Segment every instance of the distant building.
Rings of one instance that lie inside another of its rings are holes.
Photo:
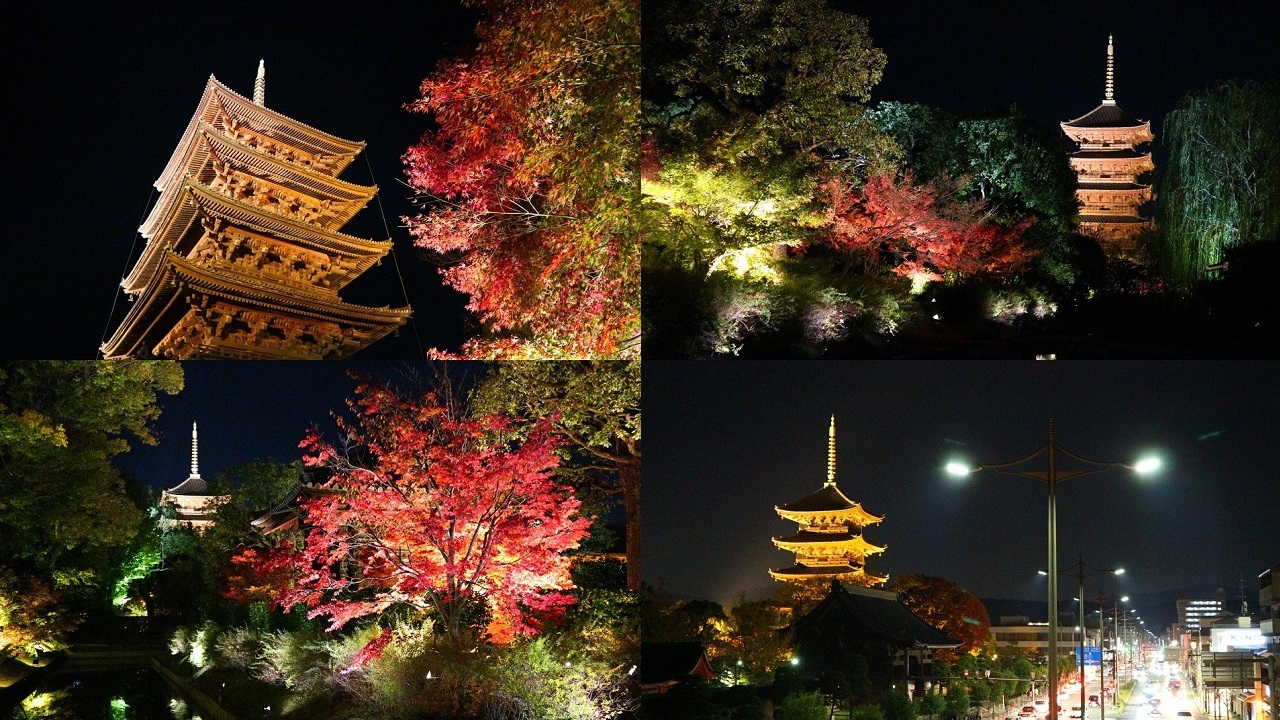
[[[197,425],[193,421],[191,453],[191,469],[188,478],[173,488],[163,491],[160,505],[165,508],[171,508],[175,513],[174,518],[162,518],[162,526],[172,527],[185,526],[201,531],[215,523],[211,515],[219,503],[225,501],[228,497],[215,495],[211,492],[207,483],[200,475],[198,469],[198,444]]]
[[[1280,716],[1278,709],[1280,696],[1277,692],[1277,677],[1280,664],[1280,563],[1259,574],[1259,626],[1264,645],[1261,651],[1257,652],[1253,675],[1256,679],[1252,696],[1245,704],[1247,720],[1277,720]]]
[[[870,574],[865,571],[866,556],[883,552],[887,548],[868,543],[863,537],[863,529],[868,525],[880,523],[884,518],[870,514],[840,491],[835,482],[836,457],[835,434],[835,419],[832,415],[829,431],[829,444],[827,480],[821,489],[801,499],[775,508],[776,512],[785,519],[798,523],[798,533],[783,537],[774,537],[772,541],[778,548],[795,554],[795,563],[789,567],[769,571],[772,578],[784,581],[835,580],[863,585],[883,584],[889,577]]]
[[[1107,65],[1104,99],[1099,106],[1082,116],[1059,124],[1065,134],[1081,148],[1070,155],[1070,164],[1077,174],[1077,197],[1081,206],[1079,228],[1081,233],[1094,238],[1108,256],[1139,260],[1145,259],[1145,249],[1138,245],[1142,234],[1155,228],[1153,221],[1142,215],[1142,206],[1153,199],[1151,185],[1139,182],[1139,176],[1154,170],[1151,153],[1138,151],[1137,147],[1153,140],[1149,121],[1137,120],[1119,107],[1114,100],[1114,56],[1112,38],[1108,36]]]
[[[1048,646],[1049,632],[1048,622],[1031,622],[1027,616],[1001,616],[998,624],[993,624],[990,629],[992,636],[997,647],[1016,649],[1032,654],[1046,654]],[[1058,630],[1058,647],[1071,647],[1076,644],[1078,632],[1073,615],[1069,622],[1060,622]]]
[[[1207,628],[1210,620],[1227,615],[1225,589],[1219,588],[1213,599],[1180,599],[1176,601],[1178,617],[1178,625],[1183,634],[1198,635],[1202,627]]]

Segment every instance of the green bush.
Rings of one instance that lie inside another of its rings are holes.
[[[775,710],[774,715],[775,720],[826,720],[829,716],[829,709],[820,691],[794,693],[786,697]]]

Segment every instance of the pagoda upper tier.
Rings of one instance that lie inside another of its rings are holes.
[[[337,178],[366,145],[330,135],[269,109],[262,104],[264,82],[261,64],[254,100],[246,99],[210,76],[194,115],[155,186],[161,196],[139,230],[148,243],[136,264],[121,284],[133,304],[124,321],[102,348],[105,358],[157,357],[181,360],[204,357],[244,359],[341,359],[391,333],[408,319],[410,308],[370,307],[347,304],[337,292],[391,251],[391,240],[368,240],[339,232],[341,228],[375,196],[378,188],[346,182]]]
[[[864,585],[880,584],[886,581],[887,577],[868,574],[865,569],[866,556],[883,552],[887,548],[869,543],[862,537],[862,529],[869,525],[878,524],[883,518],[871,514],[849,498],[835,485],[835,424],[832,416],[829,432],[828,475],[823,488],[801,499],[775,508],[779,515],[800,525],[796,534],[772,538],[778,548],[796,554],[794,566],[770,571],[772,577],[779,580],[794,581],[811,579],[836,580]]]
[[[1109,256],[1141,260],[1145,250],[1138,245],[1142,234],[1154,228],[1154,222],[1143,214],[1143,205],[1154,199],[1150,185],[1139,181],[1139,176],[1154,170],[1151,153],[1138,151],[1138,147],[1153,140],[1149,122],[1136,119],[1116,105],[1114,98],[1114,53],[1112,39],[1108,37],[1106,85],[1102,104],[1083,116],[1060,124],[1065,134],[1081,148],[1070,155],[1070,164],[1077,174],[1077,198],[1081,206],[1080,233],[1094,237]]]

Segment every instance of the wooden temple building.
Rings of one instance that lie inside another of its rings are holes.
[[[911,697],[921,697],[926,691],[926,684],[934,675],[932,664],[935,651],[958,648],[962,643],[925,622],[902,603],[897,593],[832,581],[826,597],[813,609],[795,621],[790,627],[794,654],[804,659],[804,673],[815,676],[829,670],[845,670],[855,654],[867,660],[868,673],[874,687],[882,691],[892,686],[906,688]]]
[[[881,585],[889,578],[867,573],[865,569],[866,556],[883,552],[887,548],[870,544],[863,537],[863,528],[881,522],[884,518],[872,515],[842,493],[835,482],[836,462],[835,419],[832,415],[829,431],[827,480],[821,489],[803,498],[774,508],[781,517],[799,524],[797,533],[783,537],[774,537],[773,542],[778,548],[795,554],[795,565],[769,572],[775,580],[789,581],[834,580],[862,585]]]
[[[198,468],[198,442],[197,425],[193,422],[192,435],[190,475],[180,484],[162,492],[160,506],[174,510],[174,517],[162,517],[161,524],[168,527],[186,526],[200,532],[215,523],[211,516],[219,503],[225,500],[227,496],[219,496],[212,493],[206,481],[200,476]]]
[[[148,242],[137,263],[121,283],[132,304],[124,320],[100,350],[105,358],[342,359],[387,335],[406,322],[411,308],[367,307],[345,303],[337,293],[391,250],[391,240],[368,240],[339,232],[342,227],[375,196],[378,188],[345,182],[336,177],[353,162],[366,143],[337,138],[264,107],[264,68],[260,62],[253,100],[240,96],[211,75],[193,117],[155,186],[161,195],[139,231]]]
[[[1143,260],[1146,253],[1141,245],[1143,234],[1154,229],[1154,221],[1144,216],[1142,206],[1153,199],[1151,185],[1139,182],[1139,176],[1154,170],[1151,154],[1137,148],[1153,140],[1149,121],[1137,120],[1119,107],[1114,100],[1114,53],[1112,39],[1109,35],[1107,50],[1107,65],[1104,98],[1099,106],[1076,119],[1060,123],[1065,134],[1080,147],[1070,155],[1070,164],[1077,174],[1077,197],[1080,204],[1080,232],[1095,239],[1109,257]]]

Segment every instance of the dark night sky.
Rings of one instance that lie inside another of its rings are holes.
[[[442,287],[434,266],[420,260],[398,218],[412,211],[399,157],[428,128],[428,117],[403,111],[440,58],[457,55],[469,48],[478,14],[452,1],[412,3],[271,3],[253,6],[194,1],[167,5],[129,1],[109,4],[20,3],[6,10],[6,123],[9,140],[4,229],[7,251],[3,274],[4,355],[23,358],[92,358],[107,326],[114,296],[118,300],[110,325],[114,330],[127,309],[117,282],[142,248],[136,232],[156,180],[190,119],[210,73],[242,95],[251,96],[259,57],[266,60],[266,105],[274,110],[340,137],[364,141],[388,220],[423,346],[455,349],[467,332],[461,296]],[[343,299],[360,304],[403,306],[405,299],[389,257],[343,291]],[[422,357],[409,327],[396,338],[386,338],[361,354],[369,359]],[[343,231],[375,240],[387,237],[375,201],[353,219]],[[359,157],[340,177],[361,184],[372,184],[368,165]]]
[[[347,415],[345,401],[352,396],[357,381],[349,377],[352,372],[386,380],[408,391],[420,377],[424,382],[434,378],[433,364],[392,361],[325,363],[260,361],[215,363],[195,362],[184,363],[185,389],[175,396],[160,395],[161,415],[155,426],[162,439],[153,447],[131,440],[132,451],[117,457],[117,466],[146,485],[163,489],[178,484],[188,476],[191,422],[199,422],[201,476],[210,479],[234,464],[269,456],[285,462],[300,458],[298,444],[313,424],[319,426],[324,436],[334,442],[339,432],[330,415],[334,412]],[[463,382],[473,381],[482,370],[482,363],[452,363],[446,366],[451,377]]]
[[[888,549],[868,562],[871,571],[892,576],[916,572],[948,578],[981,597],[1044,599],[1044,581],[1036,572],[1046,565],[1046,490],[1038,481],[983,472],[959,482],[941,471],[948,459],[967,456],[970,463],[1002,463],[1024,457],[1044,443],[1048,417],[1057,419],[1059,444],[1081,456],[1104,461],[1130,461],[1146,450],[1160,453],[1166,466],[1149,480],[1121,470],[1070,479],[1058,487],[1059,564],[1064,569],[1080,554],[1095,568],[1124,567],[1128,574],[1101,589],[1135,594],[1206,585],[1225,586],[1233,599],[1242,575],[1256,595],[1256,576],[1280,560],[1280,533],[1275,520],[1280,501],[1280,365],[1263,363],[763,362],[653,362],[646,364],[645,575],[649,583],[665,582],[674,595],[732,601],[738,592],[772,588],[767,569],[789,565],[793,556],[773,547],[769,538],[795,531],[772,508],[816,492],[825,480],[828,420],[836,414],[838,446],[837,485],[853,500],[886,519],[864,536]],[[1063,596],[1072,597],[1075,580],[1062,580]],[[1095,597],[1100,587],[1090,581],[1085,595]]]
[[[959,114],[1005,109],[1014,103],[1029,116],[1056,129],[1057,123],[1083,115],[1103,100],[1107,34],[1115,35],[1115,95],[1118,105],[1139,118],[1151,120],[1159,143],[1159,122],[1186,93],[1229,78],[1276,79],[1280,73],[1280,27],[1266,3],[1175,0],[1151,4],[1116,0],[1075,0],[1071,2],[896,2],[892,0],[845,0],[832,5],[868,19],[873,42],[887,53],[888,62],[882,81],[872,91],[872,102],[890,99],[938,106]]]

